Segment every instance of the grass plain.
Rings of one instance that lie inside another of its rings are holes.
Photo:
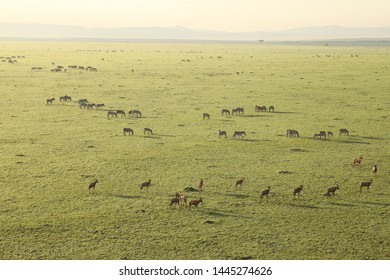
[[[390,47],[360,46],[325,46],[242,44],[194,44],[94,42],[13,42],[1,41],[0,56],[16,56],[17,63],[0,62],[0,237],[0,259],[7,259],[276,259],[390,259],[390,159],[389,155],[390,139]],[[204,177],[204,192],[187,193],[190,199],[202,197],[204,202],[198,209],[170,207],[169,200],[176,192],[197,184]],[[111,109],[140,110],[143,114],[140,119],[130,116],[107,119],[106,112]],[[59,65],[96,66],[97,72],[69,69],[58,74],[49,71]],[[106,105],[104,110],[79,109],[77,100],[83,98]],[[244,106],[245,114],[238,116],[221,116],[222,108],[231,109]],[[320,130],[333,131],[335,137],[324,140],[312,139]],[[359,193],[360,182],[373,179],[370,192]],[[254,112],[254,105],[275,106],[275,112]],[[326,189],[337,184],[341,187],[334,197],[324,197]],[[271,192],[267,200],[260,201],[258,193],[270,185]],[[236,129],[246,131],[247,137],[235,140],[231,136]],[[300,138],[285,137],[287,128],[299,130]],[[292,196],[292,190],[299,185],[305,186],[299,199]],[[87,185],[96,178],[99,182],[94,193],[88,191]],[[140,190],[139,183],[152,179],[150,190]],[[364,157],[361,166],[352,166],[352,159],[360,155]],[[243,187],[235,190],[234,182],[241,177],[246,178]],[[123,127],[132,127],[135,136],[123,136]],[[228,131],[228,139],[218,139],[218,129]],[[349,128],[350,136],[338,136],[339,128]],[[71,95],[73,102],[59,102],[59,96]],[[154,135],[143,135],[144,126],[153,129]],[[201,120],[204,112],[211,114],[211,120]],[[371,174],[373,164],[378,165],[378,174]],[[56,98],[52,105],[46,105],[46,98]],[[41,71],[31,71],[31,67],[44,67]]]

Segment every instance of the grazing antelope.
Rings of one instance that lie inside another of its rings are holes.
[[[179,193],[180,192],[176,192],[175,196],[180,199],[179,200],[179,201],[183,201],[184,205],[187,205],[187,195]]]
[[[369,188],[372,183],[372,178],[370,181],[362,182],[361,181],[360,188],[360,193],[362,192],[362,188],[366,187],[368,192],[369,190]]]
[[[141,112],[138,110],[131,110],[127,113],[130,115],[132,115],[140,117],[142,116]]]
[[[113,117],[117,118],[117,114],[118,116],[117,112],[113,111],[108,111],[107,114],[107,118],[109,118],[109,119]]]
[[[146,188],[148,192],[148,188],[151,184],[151,180],[149,178],[149,180],[140,184],[140,190],[143,190],[141,189]]]
[[[268,187],[268,188],[262,191],[261,191],[260,195],[260,199],[263,199],[261,198],[266,197],[267,200],[268,198],[268,196],[270,191],[270,187]]]
[[[123,128],[123,133],[125,136],[127,132],[128,135],[132,134],[130,135],[134,135],[134,133],[133,129],[129,128]]]
[[[345,135],[349,135],[349,131],[347,129],[343,128],[339,130],[339,136],[343,135],[341,134]]]
[[[126,116],[126,113],[122,110],[116,110],[117,115],[121,115],[122,117]]]
[[[180,199],[177,197],[173,197],[175,198],[171,198],[170,201],[170,206],[174,205],[175,204],[179,206],[180,208]]]
[[[195,200],[191,200],[189,203],[189,205],[190,207],[195,206],[198,210],[198,204],[202,202],[203,204],[203,202],[202,198]]]
[[[293,196],[295,197],[296,195],[297,193],[299,198],[300,196],[300,192],[302,191],[303,187],[301,184],[300,186],[294,189],[293,192]]]
[[[201,178],[199,184],[198,182],[198,187],[199,191],[202,191],[203,189],[203,178]]]
[[[230,111],[227,109],[222,109],[222,111],[221,115],[230,115]]]
[[[359,157],[354,159],[353,162],[354,165],[360,165],[362,161],[362,156]]]
[[[339,186],[337,185],[333,187],[327,189],[327,192],[323,195],[326,196],[332,196],[330,195],[334,196],[337,189],[338,190],[339,190]]]
[[[203,113],[203,120],[207,118],[208,119],[210,119],[210,115],[207,113]]]
[[[246,179],[242,177],[241,179],[236,181],[235,185],[236,189],[239,185],[241,188],[244,181]]]
[[[147,134],[145,133],[149,134],[153,134],[153,133],[152,129],[148,128],[144,128],[144,134]]]
[[[223,131],[219,130],[218,138],[219,138],[223,136],[226,138],[227,138],[227,134],[226,131]]]
[[[94,181],[89,184],[88,188],[90,191],[92,188],[95,192],[95,187],[98,182],[98,181],[96,178]]]
[[[246,132],[244,131],[235,131],[233,135],[234,140],[235,139],[239,136],[241,138],[243,138],[243,136],[246,136]]]
[[[49,98],[51,99],[47,99],[47,105],[50,104],[51,105],[54,100],[55,102],[55,98]]]
[[[374,165],[372,169],[373,174],[376,174],[378,169],[377,170],[377,165]]]

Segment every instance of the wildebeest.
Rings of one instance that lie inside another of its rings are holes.
[[[153,133],[152,129],[148,128],[144,128],[144,134],[153,134]]]
[[[226,138],[227,138],[227,134],[226,131],[223,131],[219,130],[218,138],[219,138],[223,136]]]
[[[220,114],[225,115],[230,115],[230,111],[227,109],[222,109],[222,113]]]
[[[117,112],[115,111],[108,111],[107,113],[107,117],[110,118],[114,117],[117,118]]]
[[[289,137],[299,137],[299,134],[297,130],[287,129],[286,136]]]
[[[337,189],[338,190],[339,190],[339,186],[337,185],[333,187],[327,189],[327,192],[323,195],[326,196],[332,196],[330,195],[334,196]]]
[[[116,110],[117,115],[121,115],[122,117],[127,115],[126,114],[123,110]]]
[[[238,186],[242,187],[242,185],[245,179],[243,176],[242,178],[236,181],[235,185],[236,189]]]
[[[123,133],[125,136],[127,132],[128,135],[132,134],[130,135],[134,135],[134,133],[133,129],[129,128],[123,128]]]
[[[141,112],[138,110],[131,110],[127,113],[130,115],[132,115],[140,117],[142,116]]]
[[[148,192],[148,188],[151,184],[151,179],[149,179],[149,180],[140,184],[140,189],[143,190],[141,189],[146,188]]]
[[[95,187],[98,182],[98,181],[96,178],[94,181],[89,184],[88,188],[90,191],[92,188],[95,192]]]
[[[210,119],[210,115],[207,113],[203,113],[203,120],[207,118],[208,119]]]
[[[366,187],[368,192],[369,190],[369,188],[372,183],[372,178],[370,181],[362,182],[361,181],[360,188],[360,193],[362,192],[362,188]]]
[[[243,138],[243,136],[246,136],[246,132],[244,131],[235,131],[233,134],[233,138],[236,139],[238,137]]]
[[[360,165],[362,161],[362,156],[358,157],[353,160],[353,164],[356,165]]]
[[[47,105],[50,104],[51,105],[54,100],[55,102],[55,98],[49,98],[51,99],[47,99]]]
[[[192,200],[189,202],[189,205],[190,207],[195,206],[197,208],[198,208],[198,204],[202,202],[203,204],[203,202],[202,198],[198,199]]]
[[[272,112],[270,111],[274,112],[274,106],[269,106],[269,112]]]
[[[72,98],[70,96],[66,95],[65,96],[61,96],[59,100],[61,101],[59,102],[67,102],[72,100]]]
[[[260,199],[263,199],[261,198],[266,197],[267,200],[268,198],[268,197],[270,190],[271,187],[268,187],[268,188],[260,192]]]
[[[298,193],[298,197],[300,197],[300,194],[303,188],[303,187],[301,184],[300,186],[294,189],[293,192],[293,196],[295,197]]]
[[[349,135],[349,131],[347,129],[343,128],[339,130],[339,136],[344,135]]]

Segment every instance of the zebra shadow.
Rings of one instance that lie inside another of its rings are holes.
[[[301,208],[312,209],[319,209],[319,207],[318,206],[308,205],[296,204],[290,203],[289,206]]]
[[[111,196],[124,199],[138,199],[143,197],[137,195],[136,196],[128,195],[114,194],[110,194]]]

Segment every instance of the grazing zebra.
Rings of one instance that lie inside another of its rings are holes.
[[[47,105],[50,104],[51,106],[52,102],[56,99],[54,98],[49,98],[51,99],[47,99]]]
[[[274,106],[270,105],[272,106],[269,106],[269,112],[272,112],[270,111],[274,112]]]
[[[79,104],[80,109],[83,109],[84,107],[84,109],[88,107],[88,103],[83,102]]]
[[[233,138],[236,139],[238,137],[243,138],[243,136],[246,136],[246,132],[244,131],[235,131],[233,135]]]
[[[131,110],[127,113],[130,115],[134,115],[140,117],[142,116],[141,112],[138,110]]]
[[[96,104],[96,109],[101,109],[106,106],[103,104]]]
[[[227,109],[222,109],[222,113],[220,114],[225,115],[230,115],[230,111]]]
[[[239,114],[244,114],[244,108],[242,107],[237,107],[236,109],[236,113]]]
[[[328,131],[327,134],[328,139],[329,138],[333,137],[333,132],[332,131]]]
[[[205,118],[210,119],[210,115],[207,113],[203,113],[203,121]]]
[[[227,134],[226,131],[223,131],[219,130],[218,138],[219,138],[223,136],[226,138],[227,138]]]
[[[127,115],[126,114],[123,110],[116,110],[117,115],[121,115],[122,117]]]
[[[339,130],[339,136],[344,135],[349,135],[349,131],[347,129],[343,128]]]
[[[153,134],[153,133],[152,129],[148,128],[144,128],[144,134],[147,134],[145,133],[149,134]]]
[[[255,105],[255,112],[260,112],[261,110],[261,106]]]
[[[232,110],[232,115],[236,114],[237,116],[237,109],[232,109],[231,112]]]
[[[108,111],[107,113],[107,117],[110,118],[114,117],[117,118],[117,114],[118,116],[117,112],[113,111]]]
[[[299,134],[297,130],[287,129],[286,136],[291,137],[299,137]]]
[[[66,96],[61,96],[59,100],[61,101],[59,102],[67,102],[72,100],[73,99],[69,96],[65,95]]]
[[[88,103],[87,105],[87,109],[92,109],[97,106],[96,105],[95,103]]]
[[[84,98],[85,99],[79,99],[78,102],[81,103],[88,103],[88,100]]]
[[[123,128],[123,133],[125,136],[127,132],[128,135],[132,134],[130,135],[134,135],[134,133],[133,129],[129,128]]]

